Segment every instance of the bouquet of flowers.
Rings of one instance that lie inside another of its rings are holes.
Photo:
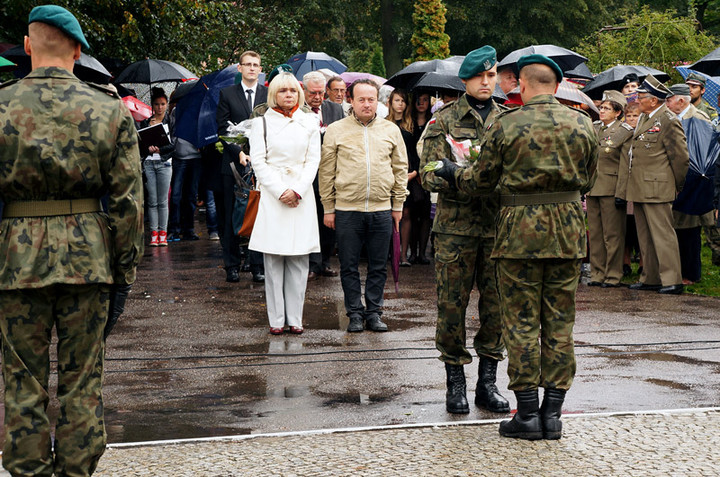
[[[480,152],[480,146],[467,139],[461,141],[457,141],[448,134],[447,134],[445,138],[450,147],[455,162],[461,167],[466,167],[471,162],[478,159]],[[425,171],[432,171],[440,169],[442,167],[442,163],[438,161],[431,161],[424,168]]]
[[[250,118],[237,124],[228,121],[229,125],[226,135],[219,136],[219,140],[216,144],[216,149],[221,153],[223,152],[225,143],[236,144],[241,146],[247,143],[252,121]]]

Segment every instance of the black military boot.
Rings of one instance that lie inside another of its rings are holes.
[[[465,414],[469,413],[469,405],[466,396],[466,384],[464,372],[464,367],[461,365],[453,365],[445,363],[447,378],[446,409],[448,413]]]
[[[562,405],[564,401],[566,390],[554,389],[547,389],[546,387],[540,412],[543,429],[543,439],[556,440],[561,438],[562,430],[562,423],[560,419],[561,415]]]
[[[517,402],[517,411],[511,420],[505,420],[500,423],[499,430],[500,435],[504,437],[517,438],[529,440],[538,440],[543,438],[543,433],[540,415],[538,393],[537,389],[525,391],[515,391]]]
[[[479,377],[475,393],[475,405],[485,408],[492,412],[502,413],[506,413],[510,411],[509,402],[500,394],[496,384],[496,374],[498,363],[499,362],[490,358],[481,356],[479,366]]]

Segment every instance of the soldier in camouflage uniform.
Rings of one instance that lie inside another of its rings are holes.
[[[688,75],[685,82],[689,86],[692,103],[698,110],[706,114],[712,122],[718,116],[718,111],[703,98],[705,92],[706,78],[698,73],[693,72]]]
[[[433,228],[434,233],[436,281],[438,297],[438,316],[436,334],[436,346],[441,353],[440,360],[445,363],[447,378],[446,410],[452,413],[469,413],[463,365],[471,362],[472,358],[465,346],[466,340],[465,317],[471,291],[475,282],[481,295],[478,304],[480,328],[474,337],[474,346],[480,361],[475,403],[494,412],[509,412],[509,403],[499,392],[495,384],[498,361],[503,359],[504,348],[494,265],[490,259],[495,233],[495,217],[499,208],[499,198],[496,192],[477,197],[472,197],[449,186],[447,181],[424,169],[427,163],[445,157],[463,161],[464,157],[454,158],[447,137],[459,142],[466,141],[475,149],[483,137],[485,125],[492,122],[498,113],[505,109],[491,100],[497,79],[496,52],[491,46],[485,46],[467,54],[458,74],[466,86],[466,93],[437,112],[426,128],[422,149],[420,172],[424,188],[440,193]]]
[[[471,194],[488,193],[499,184],[501,205],[492,257],[497,260],[497,276],[503,323],[503,335],[508,352],[509,388],[514,391],[518,402],[515,417],[500,424],[500,435],[528,439],[559,439],[561,435],[561,409],[566,391],[570,388],[576,369],[573,346],[573,330],[575,315],[575,295],[580,275],[580,262],[586,251],[585,225],[580,196],[592,187],[598,154],[598,139],[589,116],[580,111],[562,105],[552,96],[562,78],[562,71],[552,60],[541,55],[527,55],[518,60],[520,88],[524,106],[498,115],[483,137],[479,159],[468,168],[461,169],[446,159],[436,174],[457,182],[457,188]],[[538,387],[545,387],[543,403],[539,406]]]
[[[13,475],[92,475],[106,444],[101,387],[105,346],[103,336],[110,308],[119,315],[123,295],[135,279],[136,267],[143,250],[142,185],[139,153],[133,120],[117,95],[105,87],[94,87],[79,81],[71,72],[74,62],[87,43],[75,17],[62,7],[47,5],[32,9],[24,48],[31,57],[33,70],[26,78],[0,86],[0,200],[5,203],[0,229],[0,328],[2,335],[2,368],[5,387],[4,446],[1,464]],[[48,415],[51,331],[54,325],[57,332],[59,418],[55,427],[53,449]],[[100,197],[108,195],[108,214],[102,213]]]

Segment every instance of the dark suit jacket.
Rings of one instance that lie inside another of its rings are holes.
[[[322,115],[323,125],[326,126],[344,117],[344,112],[341,105],[328,100],[324,100],[322,104],[320,109]]]
[[[251,117],[252,109],[248,103],[242,83],[237,84],[220,90],[218,106],[216,115],[219,135],[226,135],[229,121],[236,124]],[[243,149],[239,146],[230,144],[224,147],[223,160],[221,169],[221,173],[227,175],[232,175],[232,171],[230,167],[231,160],[236,162],[236,167],[240,170],[238,159],[239,152]],[[267,89],[265,86],[258,84],[254,104],[258,105],[267,101]]]

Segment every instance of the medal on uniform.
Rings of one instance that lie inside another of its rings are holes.
[[[610,147],[606,147],[604,151],[605,153],[609,153],[611,152],[611,148]]]

